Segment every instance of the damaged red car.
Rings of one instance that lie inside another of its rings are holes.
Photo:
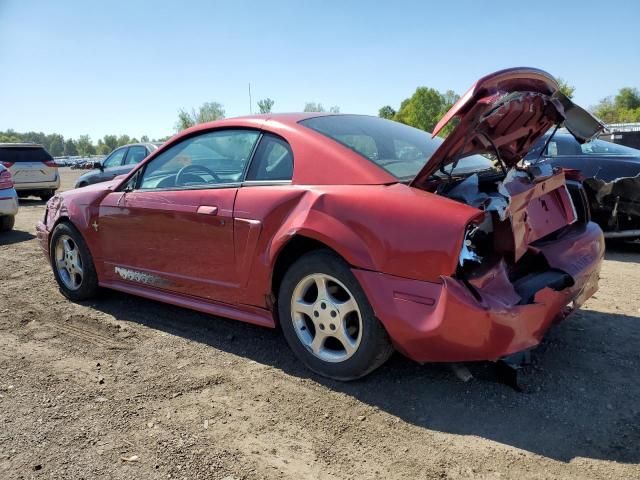
[[[539,69],[515,68],[488,75],[474,84],[437,125],[434,135],[455,118],[458,124],[444,140],[398,123],[370,116],[321,114],[278,114],[229,119],[198,125],[175,136],[125,177],[56,195],[48,202],[45,217],[36,230],[63,294],[73,300],[88,299],[103,287],[267,327],[279,325],[293,352],[308,368],[322,375],[343,380],[360,378],[385,362],[394,349],[419,362],[494,360],[536,347],[551,324],[582,304],[596,289],[604,248],[602,230],[591,220],[582,187],[562,170],[545,165],[523,165],[521,161],[533,144],[552,126],[562,124],[582,143],[604,128],[594,117],[562,95],[554,78]]]

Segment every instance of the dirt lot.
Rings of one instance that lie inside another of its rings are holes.
[[[313,376],[298,364],[279,333],[110,291],[92,303],[72,304],[58,292],[52,274],[34,238],[34,223],[44,214],[42,201],[24,200],[13,232],[0,238],[0,478],[132,478],[293,479],[392,478],[640,478],[640,287],[640,245],[620,247],[607,253],[599,291],[578,314],[552,330],[536,354],[527,394],[493,381],[489,365],[470,365],[475,378],[464,384],[447,365],[417,365],[396,354],[388,364],[364,380],[344,385]],[[64,184],[69,189],[78,173],[62,168]]]

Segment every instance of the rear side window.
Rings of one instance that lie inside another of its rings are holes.
[[[293,172],[293,156],[292,151],[288,143],[282,139],[274,135],[268,134],[264,134],[255,153],[246,180],[274,181],[291,180]]]
[[[299,122],[299,123],[347,147],[376,164],[400,180],[410,180],[417,174],[439,146],[442,140],[437,138],[433,139],[428,133],[399,123],[375,117],[352,115],[329,115],[309,118]]]
[[[45,162],[53,160],[51,155],[42,147],[0,147],[0,161],[5,162],[17,163],[24,162]]]
[[[147,151],[145,147],[141,146],[133,146],[129,148],[129,151],[125,160],[126,165],[136,164],[143,160],[147,155]]]

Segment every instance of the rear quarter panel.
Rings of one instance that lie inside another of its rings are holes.
[[[250,227],[237,225],[236,243],[238,263],[246,266],[240,276],[246,279],[241,302],[265,307],[265,296],[270,293],[273,268],[280,253],[287,243],[298,234],[323,243],[338,253],[352,266],[407,278],[431,281],[439,281],[441,275],[451,274],[455,270],[466,224],[480,212],[476,209],[402,184],[389,185],[329,186],[258,186],[241,188],[237,196],[234,216],[237,222],[253,222],[253,234]]]

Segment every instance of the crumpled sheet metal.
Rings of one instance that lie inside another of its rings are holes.
[[[473,174],[450,190],[447,195],[448,197],[458,199],[471,206],[487,211],[495,211],[503,222],[507,217],[507,208],[509,204],[509,196],[500,191],[501,183],[498,188],[499,193],[489,194],[479,191],[479,178],[477,174]]]
[[[564,173],[549,174],[541,170],[541,176],[532,180],[528,172],[512,168],[507,173],[503,181],[497,185],[497,192],[486,193],[479,190],[479,178],[477,174],[472,175],[450,190],[447,195],[487,212],[495,212],[501,221],[510,220],[513,239],[514,261],[520,259],[526,252],[529,244],[576,221],[577,215],[565,184]],[[471,245],[469,231],[467,233],[459,261],[461,265],[467,260],[479,261]]]
[[[594,193],[595,199],[599,206],[604,207],[613,207],[617,202],[617,212],[633,216],[640,216],[640,174],[634,177],[624,177],[608,182],[595,178],[589,178],[584,181],[584,185]]]

